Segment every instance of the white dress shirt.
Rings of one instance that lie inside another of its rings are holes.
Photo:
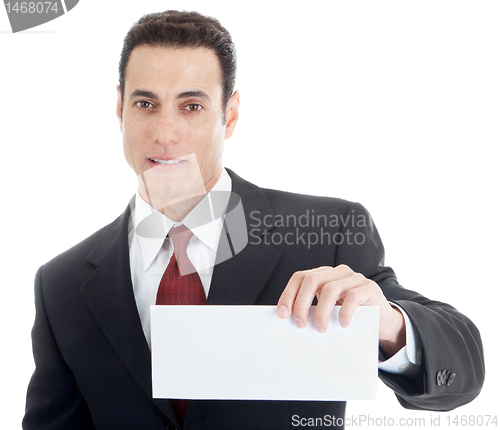
[[[196,220],[203,219],[203,214],[199,211],[206,211],[207,205],[212,208],[210,191],[204,198],[185,218],[181,223],[177,223],[157,211],[144,201],[140,195],[136,192],[135,205],[130,216],[128,235],[132,284],[136,302],[142,326],[148,345],[150,345],[150,306],[155,304],[158,287],[161,279],[173,253],[173,247],[170,238],[165,238],[172,227],[183,224],[193,232],[193,236],[187,248],[187,255],[199,274],[206,296],[209,292],[220,234],[223,227],[223,219],[214,217],[211,209],[211,220],[201,225]],[[403,373],[408,376],[418,372],[420,357],[411,323],[405,312],[398,305],[392,304],[402,311],[406,326],[406,339],[407,345],[391,358],[379,363],[379,368],[392,373]],[[156,237],[145,237],[137,233],[137,227],[148,217],[152,215],[161,216],[163,223]],[[232,188],[232,181],[224,168],[221,176],[211,191],[222,191],[227,195],[226,208]]]
[[[173,245],[170,239],[165,237],[172,227],[180,225],[157,211],[144,201],[140,195],[136,192],[135,201],[135,208],[133,208],[129,222],[129,248],[132,283],[136,302],[144,333],[150,346],[150,306],[155,304],[158,286],[173,253]],[[185,218],[182,223],[194,233],[186,250],[188,257],[199,274],[206,295],[208,297],[219,238],[223,225],[223,218],[214,218],[213,213],[210,221],[201,225],[197,220],[203,219],[206,214],[197,215],[202,209],[205,213],[206,203],[212,208],[211,191],[226,191],[227,196],[226,207],[229,200],[231,188],[231,179],[224,168],[221,176],[213,188],[203,199]],[[144,237],[137,233],[137,226],[149,216],[155,213],[162,216],[163,226],[159,231],[158,237]]]

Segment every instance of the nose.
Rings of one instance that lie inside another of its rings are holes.
[[[166,146],[180,142],[179,141],[180,134],[179,132],[180,126],[179,121],[174,112],[168,111],[166,109],[158,112],[153,132],[153,138],[156,143]]]

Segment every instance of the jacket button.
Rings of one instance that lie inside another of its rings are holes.
[[[441,386],[443,382],[442,372],[440,370],[437,374],[436,381],[438,386]]]
[[[444,385],[448,386],[452,384],[455,378],[456,374],[448,370],[443,370],[438,372],[436,378],[436,382],[438,386]]]
[[[166,430],[177,430],[177,429],[173,424],[169,423],[166,428]]]
[[[452,373],[449,377],[447,383],[448,386],[450,386],[453,382],[455,378],[456,374],[454,373]]]

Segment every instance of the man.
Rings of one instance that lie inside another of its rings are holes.
[[[28,390],[26,414],[23,423],[25,429],[176,429],[290,429],[293,417],[344,416],[346,402],[209,401],[193,400],[181,402],[152,398],[149,307],[153,304],[178,304],[187,303],[276,305],[279,318],[293,317],[298,328],[314,322],[317,332],[326,332],[334,304],[342,304],[338,320],[347,327],[358,305],[380,306],[380,378],[394,390],[404,408],[448,411],[477,397],[484,379],[484,363],[480,336],[474,325],[454,308],[400,287],[392,270],[383,266],[384,248],[368,213],[361,205],[338,199],[306,196],[259,188],[222,167],[223,142],[233,134],[239,115],[239,93],[234,91],[236,57],[229,33],[216,21],[197,14],[172,11],[146,16],[133,26],[125,39],[120,66],[117,109],[126,159],[138,177],[139,191],[118,219],[40,268],[35,281],[36,318],[32,335],[36,368]],[[307,213],[318,217],[301,228],[301,234],[323,238],[313,245],[298,238],[293,220]],[[317,303],[313,321],[308,321],[308,309]],[[183,251],[179,251],[181,233],[185,239]]]

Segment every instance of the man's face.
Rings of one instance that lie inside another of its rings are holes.
[[[204,48],[181,48],[177,49],[140,46],[133,49],[126,70],[125,90],[123,100],[119,96],[116,113],[120,120],[125,156],[127,161],[138,176],[141,195],[149,194],[159,196],[166,201],[187,198],[197,193],[208,192],[219,179],[222,168],[223,141],[231,136],[238,118],[238,92],[232,95],[226,109],[226,123],[223,124],[221,71],[218,59],[212,51]]]

